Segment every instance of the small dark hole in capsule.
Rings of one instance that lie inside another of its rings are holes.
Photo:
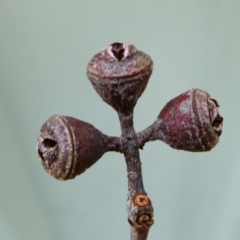
[[[44,141],[43,142],[39,144],[38,149],[39,156],[40,156],[42,160],[45,160],[43,154],[48,151],[48,149],[52,148],[56,146],[57,142],[51,139],[44,139]]]
[[[111,44],[112,48],[112,52],[116,58],[120,61],[123,59],[124,55],[125,48],[124,50],[123,45],[124,44],[120,43],[116,42],[116,43]]]
[[[50,148],[54,147],[57,143],[56,141],[49,139],[44,139],[43,143],[42,143],[45,148]]]
[[[219,126],[220,125],[221,125],[223,121],[223,117],[222,117],[218,114],[214,120],[212,124],[212,126],[218,128]],[[220,136],[222,132],[223,131],[219,130],[215,132],[219,135],[217,136]]]

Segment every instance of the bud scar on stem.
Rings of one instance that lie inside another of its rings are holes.
[[[144,188],[143,183],[139,150],[143,148],[144,143],[155,140],[161,140],[176,149],[194,152],[210,151],[218,142],[222,131],[223,119],[220,115],[218,109],[219,103],[206,92],[199,89],[192,89],[169,101],[161,111],[154,123],[140,133],[135,133],[133,122],[133,110],[139,98],[146,88],[153,69],[153,62],[150,56],[139,50],[132,45],[119,42],[115,42],[102,50],[92,58],[87,67],[87,75],[95,90],[104,101],[116,110],[120,121],[122,135],[118,137],[107,136],[90,124],[71,117],[56,115],[49,118],[43,125],[38,139],[37,154],[45,170],[54,177],[61,180],[72,179],[92,166],[108,151],[116,151],[124,154],[128,173],[128,188],[129,192],[127,203],[128,220],[131,228],[131,240],[143,240],[147,239],[149,229],[153,223],[153,209],[152,204]]]

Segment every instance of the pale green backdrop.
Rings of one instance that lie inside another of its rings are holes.
[[[91,57],[102,48],[116,40],[134,44],[137,48],[151,55],[154,61],[154,71],[146,90],[140,99],[135,110],[135,129],[139,131],[150,125],[155,119],[166,102],[184,91],[197,87],[207,91],[220,102],[220,111],[224,118],[224,130],[219,145],[209,153],[190,153],[174,150],[161,142],[148,143],[141,154],[145,187],[153,203],[155,214],[155,222],[150,231],[149,240],[240,240],[240,234],[240,107],[240,0],[133,0],[129,1],[49,0],[0,0],[0,240],[118,240],[129,239],[129,229],[125,207],[127,195],[127,183],[126,168],[123,156],[116,153],[107,153],[91,168],[82,175],[71,181],[61,182],[46,174],[36,156],[35,149],[40,128],[43,122],[54,114],[70,115],[90,123],[105,133],[111,135],[120,135],[120,130],[117,115],[113,109],[102,101],[95,92],[86,76],[86,66]]]

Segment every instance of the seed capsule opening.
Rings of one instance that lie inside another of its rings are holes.
[[[125,49],[123,45],[123,43],[116,42],[116,43],[111,44],[112,48],[111,50],[115,57],[120,61],[124,58],[124,55]]]
[[[56,150],[57,142],[51,139],[45,138],[47,139],[43,139],[43,141],[39,143],[38,148],[38,153],[41,158],[43,161],[47,161],[49,157],[50,157],[51,160],[55,160],[56,159],[50,156],[48,155],[54,155],[50,153],[52,153]]]
[[[218,109],[219,105],[216,99],[210,97],[208,100],[208,104],[210,119],[212,126],[217,135],[220,136],[222,132],[222,129],[223,119],[220,115],[218,111]]]
[[[42,143],[45,148],[52,148],[56,146],[57,142],[51,139],[44,139],[43,143]]]
[[[222,117],[218,114],[212,123],[212,125],[214,129],[218,136],[220,136],[222,133],[222,129],[223,117]]]

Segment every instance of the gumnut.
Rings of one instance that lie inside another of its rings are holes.
[[[150,56],[136,49],[133,45],[117,42],[110,45],[101,51],[92,58],[87,67],[87,75],[93,86],[102,99],[114,108],[118,113],[125,113],[132,112],[137,101],[145,89],[152,72],[153,66],[153,62]]]
[[[47,120],[43,125],[38,140],[37,150],[38,156],[45,170],[56,179],[63,180],[71,179],[82,173],[100,159],[107,149],[105,142],[106,142],[106,136],[90,124],[74,118],[65,116],[55,115]]]
[[[223,119],[218,112],[219,103],[206,92],[199,89],[192,89],[184,93],[173,99],[167,103],[160,113],[156,121],[153,125],[153,133],[152,140],[158,139],[163,141],[172,147],[176,149],[190,151],[194,152],[209,151],[219,142],[219,138],[222,132]]]

